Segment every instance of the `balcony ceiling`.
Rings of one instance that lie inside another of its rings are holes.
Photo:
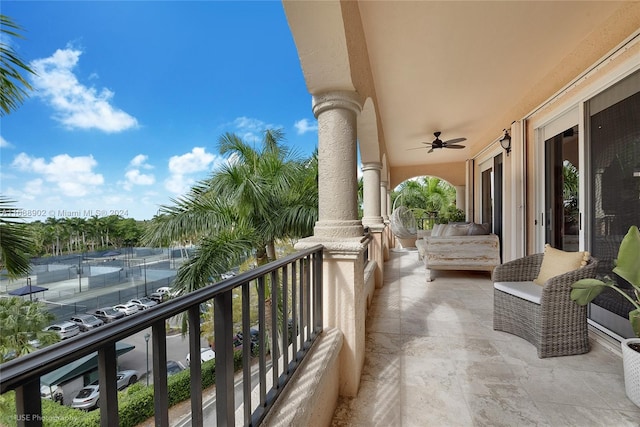
[[[631,34],[627,27],[619,32],[616,25],[629,2],[485,1],[457,2],[418,1],[410,2],[380,1],[342,2],[294,2],[284,1],[284,5],[299,53],[308,88],[312,94],[334,89],[356,90],[361,94],[372,98],[380,121],[377,126],[381,153],[385,153],[390,168],[464,161],[500,137],[503,129],[523,117],[567,84],[623,40],[621,33]],[[435,131],[441,131],[443,140],[466,136],[465,150],[437,150],[430,154],[423,150],[411,150],[425,141],[431,142]]]

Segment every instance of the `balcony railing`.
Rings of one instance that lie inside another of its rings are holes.
[[[216,353],[215,383],[216,387],[216,419],[218,425],[257,425],[264,419],[270,408],[322,329],[322,246],[318,245],[283,258],[279,260],[168,301],[145,311],[0,365],[0,393],[15,389],[17,425],[40,426],[43,420],[40,393],[40,377],[75,360],[97,351],[100,389],[100,417],[102,426],[119,426],[116,375],[117,368],[116,343],[147,328],[152,327],[153,375],[155,422],[158,427],[169,425],[167,384],[166,327],[167,320],[187,311],[190,355],[200,355],[201,304],[213,300]],[[247,344],[253,322],[250,316],[252,305],[258,308],[258,322],[257,363],[252,364],[251,345],[242,345],[242,361],[243,405],[236,405],[234,394],[233,341],[233,292],[237,287],[242,295],[242,332]],[[201,364],[190,363],[192,426],[203,426]],[[236,420],[236,406],[242,406],[242,420]],[[273,325],[271,335],[267,336],[268,325]],[[256,368],[258,380],[251,381]],[[252,296],[252,286],[257,290]]]

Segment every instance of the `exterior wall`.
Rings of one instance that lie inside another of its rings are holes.
[[[427,175],[437,177],[445,180],[454,186],[462,186],[466,185],[465,178],[466,170],[464,161],[457,163],[447,163],[424,165],[419,165],[408,167],[391,167],[391,174],[390,188],[394,188],[401,183],[410,178]]]
[[[310,353],[296,372],[285,390],[275,403],[273,409],[262,423],[266,426],[301,426],[318,427],[330,425],[337,404],[339,385],[339,355],[343,342],[340,330],[330,328],[325,330],[311,349]],[[240,418],[238,412],[236,418]]]

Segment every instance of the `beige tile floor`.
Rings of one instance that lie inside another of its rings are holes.
[[[604,343],[591,339],[592,349],[585,355],[538,359],[535,348],[522,338],[492,330],[492,284],[488,272],[437,272],[435,281],[426,284],[424,269],[415,252],[393,252],[385,266],[385,286],[377,291],[367,316],[366,353],[359,393],[356,398],[340,398],[332,426],[640,426],[640,409],[625,397],[621,359]]]

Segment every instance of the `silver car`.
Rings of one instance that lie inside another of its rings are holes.
[[[64,339],[70,338],[79,334],[81,329],[74,323],[67,321],[59,323],[51,325],[46,328],[45,327],[45,331],[52,331],[56,332],[59,336],[61,340]]]
[[[80,331],[85,332],[96,328],[103,325],[105,323],[95,316],[88,314],[78,314],[70,318],[70,321],[78,325]]]
[[[143,298],[138,298],[129,300],[129,303],[137,305],[142,310],[150,308],[154,306],[158,305],[158,302],[146,297],[141,297]]]
[[[78,409],[91,410],[99,407],[99,384],[97,380],[81,389],[71,403],[71,407]],[[139,375],[137,371],[133,370],[125,370],[117,373],[117,386],[118,390],[122,390],[128,386],[134,384],[137,380]]]
[[[105,307],[95,310],[93,313],[94,315],[102,320],[107,323],[109,323],[122,318],[126,315],[125,314],[117,310],[112,307]]]
[[[137,313],[140,309],[141,308],[137,305],[132,303],[126,302],[128,303],[119,304],[114,306],[113,308],[123,313],[127,316]]]

